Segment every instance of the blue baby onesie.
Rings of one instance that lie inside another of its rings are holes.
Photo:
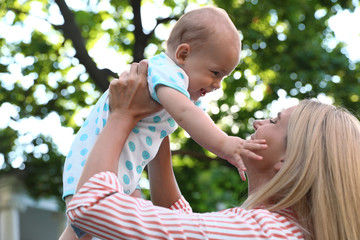
[[[141,120],[130,134],[125,144],[119,160],[119,168],[118,177],[120,182],[124,188],[124,192],[128,194],[132,193],[135,189],[137,185],[144,167],[154,158],[164,137],[174,132],[177,127],[176,123],[166,110],[162,110]],[[77,134],[65,161],[63,175],[63,198],[68,195],[73,195],[82,170],[86,160],[99,134],[105,126],[109,113],[109,109],[108,90],[101,97],[93,108],[90,114]],[[184,71],[173,62],[164,52],[149,59],[148,76],[149,90],[153,98],[159,102],[155,89],[159,84],[171,87],[179,91],[189,98],[191,97],[187,91],[188,85],[188,78]]]

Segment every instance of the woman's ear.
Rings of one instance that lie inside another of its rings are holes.
[[[283,159],[281,160],[274,165],[274,167],[275,171],[279,171],[282,167],[284,163],[284,160]]]
[[[185,62],[190,53],[191,49],[189,44],[185,43],[181,43],[177,48],[175,54],[175,58],[177,62],[179,65],[183,65]]]

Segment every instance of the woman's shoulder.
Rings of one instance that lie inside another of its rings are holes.
[[[239,220],[243,220],[252,225],[256,225],[261,229],[262,229],[265,235],[271,237],[277,236],[281,240],[283,236],[285,240],[286,239],[304,239],[302,232],[297,223],[295,215],[290,209],[286,209],[277,211],[270,211],[266,209],[262,208],[256,208],[248,210],[240,207],[236,207],[220,211],[226,215],[231,215]]]

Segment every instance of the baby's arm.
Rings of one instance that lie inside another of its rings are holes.
[[[162,105],[182,128],[186,130],[195,141],[202,146],[220,157],[225,159],[242,171],[246,170],[242,162],[240,154],[244,154],[253,159],[261,159],[261,157],[247,150],[243,152],[243,139],[237,137],[229,136],[216,126],[210,117],[188,99],[185,95],[174,89],[162,85],[157,88],[157,95]]]

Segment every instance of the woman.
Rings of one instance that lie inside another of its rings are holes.
[[[282,161],[274,164],[275,168],[280,171],[257,191],[251,194],[242,206],[248,209],[261,206],[271,211],[276,211],[282,209],[291,209],[297,217],[297,225],[301,228],[306,239],[360,239],[360,222],[359,218],[360,210],[360,191],[360,147],[360,125],[358,120],[344,109],[308,100],[302,100],[292,111],[287,128],[287,133],[284,139],[285,155]],[[254,137],[266,138],[269,147],[267,151],[271,150],[269,136],[261,133],[270,134],[270,130],[264,130],[265,126],[264,121],[255,121],[254,125],[255,131]],[[281,114],[277,119],[270,119],[266,124],[281,124]],[[268,152],[263,154],[272,154]]]
[[[151,195],[153,203],[162,207],[155,206],[150,202],[125,195],[117,181],[117,160],[128,134],[139,119],[155,110],[159,106],[143,106],[149,99],[146,87],[146,65],[141,62],[139,67],[133,65],[129,75],[124,74],[110,85],[111,106],[112,112],[104,129],[88,158],[78,185],[77,193],[68,206],[68,217],[74,225],[96,236],[107,239],[280,239],[360,239],[360,191],[360,163],[359,159],[360,123],[356,118],[344,110],[312,101],[303,101],[297,106],[285,110],[275,119],[255,121],[253,139],[266,139],[267,149],[255,142],[245,142],[243,156],[251,154],[247,151],[252,151],[264,157],[262,161],[250,161],[244,157],[249,183],[249,197],[241,207],[213,213],[195,214],[180,193],[171,169],[170,150],[155,159],[149,166]]]

